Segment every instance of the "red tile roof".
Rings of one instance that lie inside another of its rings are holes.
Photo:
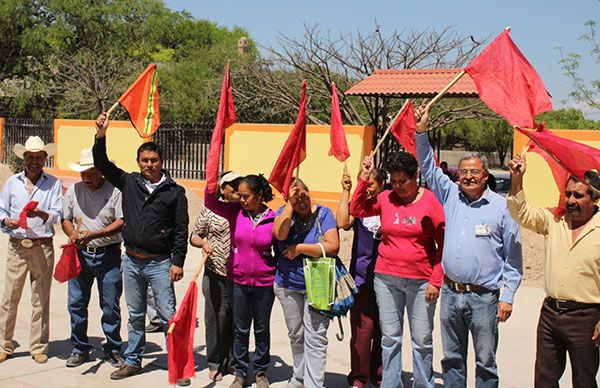
[[[460,68],[449,68],[447,69],[408,69],[396,70],[398,69],[377,70],[372,74],[349,89],[345,93],[349,95],[380,95],[412,98],[433,97],[451,81],[462,69]],[[478,96],[476,87],[472,79],[466,74],[446,93],[450,97],[474,97]]]

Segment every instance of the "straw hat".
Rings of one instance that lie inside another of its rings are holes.
[[[91,149],[87,148],[81,150],[79,163],[68,163],[68,167],[72,170],[79,172],[85,171],[94,167],[94,161]]]
[[[37,136],[30,136],[25,143],[25,146],[18,143],[14,145],[13,150],[16,155],[17,156],[22,159],[24,158],[24,152],[36,152],[43,151],[47,154],[48,158],[56,153],[56,144],[52,143],[45,144],[41,138]]]

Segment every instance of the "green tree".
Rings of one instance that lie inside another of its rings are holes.
[[[536,117],[536,122],[540,122],[544,121],[546,128],[553,129],[589,129],[600,130],[600,122],[586,119],[581,110],[573,108],[570,109],[561,109],[554,111],[544,113]]]

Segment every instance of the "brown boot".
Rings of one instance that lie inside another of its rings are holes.
[[[267,373],[263,371],[256,374],[256,388],[269,388],[270,386]]]
[[[245,378],[241,376],[235,376],[235,378],[231,385],[230,384],[230,388],[243,388],[246,384],[246,378]]]
[[[110,378],[113,380],[118,380],[126,378],[132,376],[141,372],[142,368],[140,367],[133,367],[125,364],[115,371],[111,373]]]

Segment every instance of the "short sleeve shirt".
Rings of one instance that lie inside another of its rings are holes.
[[[279,286],[294,290],[305,290],[305,286],[303,266],[303,261],[307,256],[301,255],[290,261],[281,254],[288,246],[299,243],[314,244],[318,243],[320,235],[317,220],[318,219],[323,234],[327,231],[336,227],[336,222],[333,214],[331,210],[323,206],[317,205],[317,210],[308,223],[300,222],[295,216],[292,220],[292,224],[288,236],[284,241],[280,241],[276,244],[275,249],[277,260],[277,269],[275,281]],[[282,211],[284,207],[280,207],[276,214],[279,215]]]
[[[226,276],[226,269],[228,260],[230,253],[230,233],[229,222],[224,218],[216,214],[207,208],[205,206],[201,211],[196,221],[192,234],[207,239],[213,248],[213,253],[207,258],[206,267],[213,272],[222,276]]]
[[[82,218],[82,224],[79,230],[88,230],[93,231],[101,229],[109,225],[119,218],[123,218],[122,207],[122,196],[120,191],[106,180],[101,187],[95,190],[90,190],[81,182],[76,183],[68,189],[63,199],[63,219],[72,221],[80,217]],[[100,247],[122,242],[121,233],[92,240],[87,245],[91,247]]]

